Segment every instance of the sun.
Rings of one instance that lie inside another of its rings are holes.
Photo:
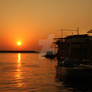
[[[18,41],[17,44],[19,46],[23,45],[22,44],[21,41]]]

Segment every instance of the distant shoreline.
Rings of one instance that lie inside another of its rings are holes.
[[[0,53],[40,53],[37,51],[0,51]]]

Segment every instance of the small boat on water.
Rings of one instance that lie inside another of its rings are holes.
[[[53,59],[57,56],[51,51],[47,51],[49,52],[45,52],[47,53],[43,56],[50,59]]]

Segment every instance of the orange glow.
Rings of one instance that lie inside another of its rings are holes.
[[[23,45],[22,44],[21,41],[18,41],[17,44],[19,46]]]

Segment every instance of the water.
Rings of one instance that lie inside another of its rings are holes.
[[[57,61],[55,60],[50,60],[43,58],[40,57],[39,54],[28,54],[18,53],[8,54],[3,53],[5,54],[0,54],[0,92],[84,92],[84,89],[83,90],[81,89],[80,88],[84,88],[86,87],[82,86],[79,88],[75,88],[80,84],[76,85],[76,81],[73,85],[69,85],[72,83],[72,80],[67,78],[69,76],[69,72],[71,75],[75,72],[71,71],[67,71],[67,70],[66,68],[57,66]],[[67,79],[71,81],[68,82],[66,81]],[[90,91],[85,91],[86,92],[92,92],[92,91],[88,90]],[[74,70],[72,69],[68,69],[69,70]],[[71,78],[75,80],[77,79]],[[86,85],[88,85],[87,83]]]

